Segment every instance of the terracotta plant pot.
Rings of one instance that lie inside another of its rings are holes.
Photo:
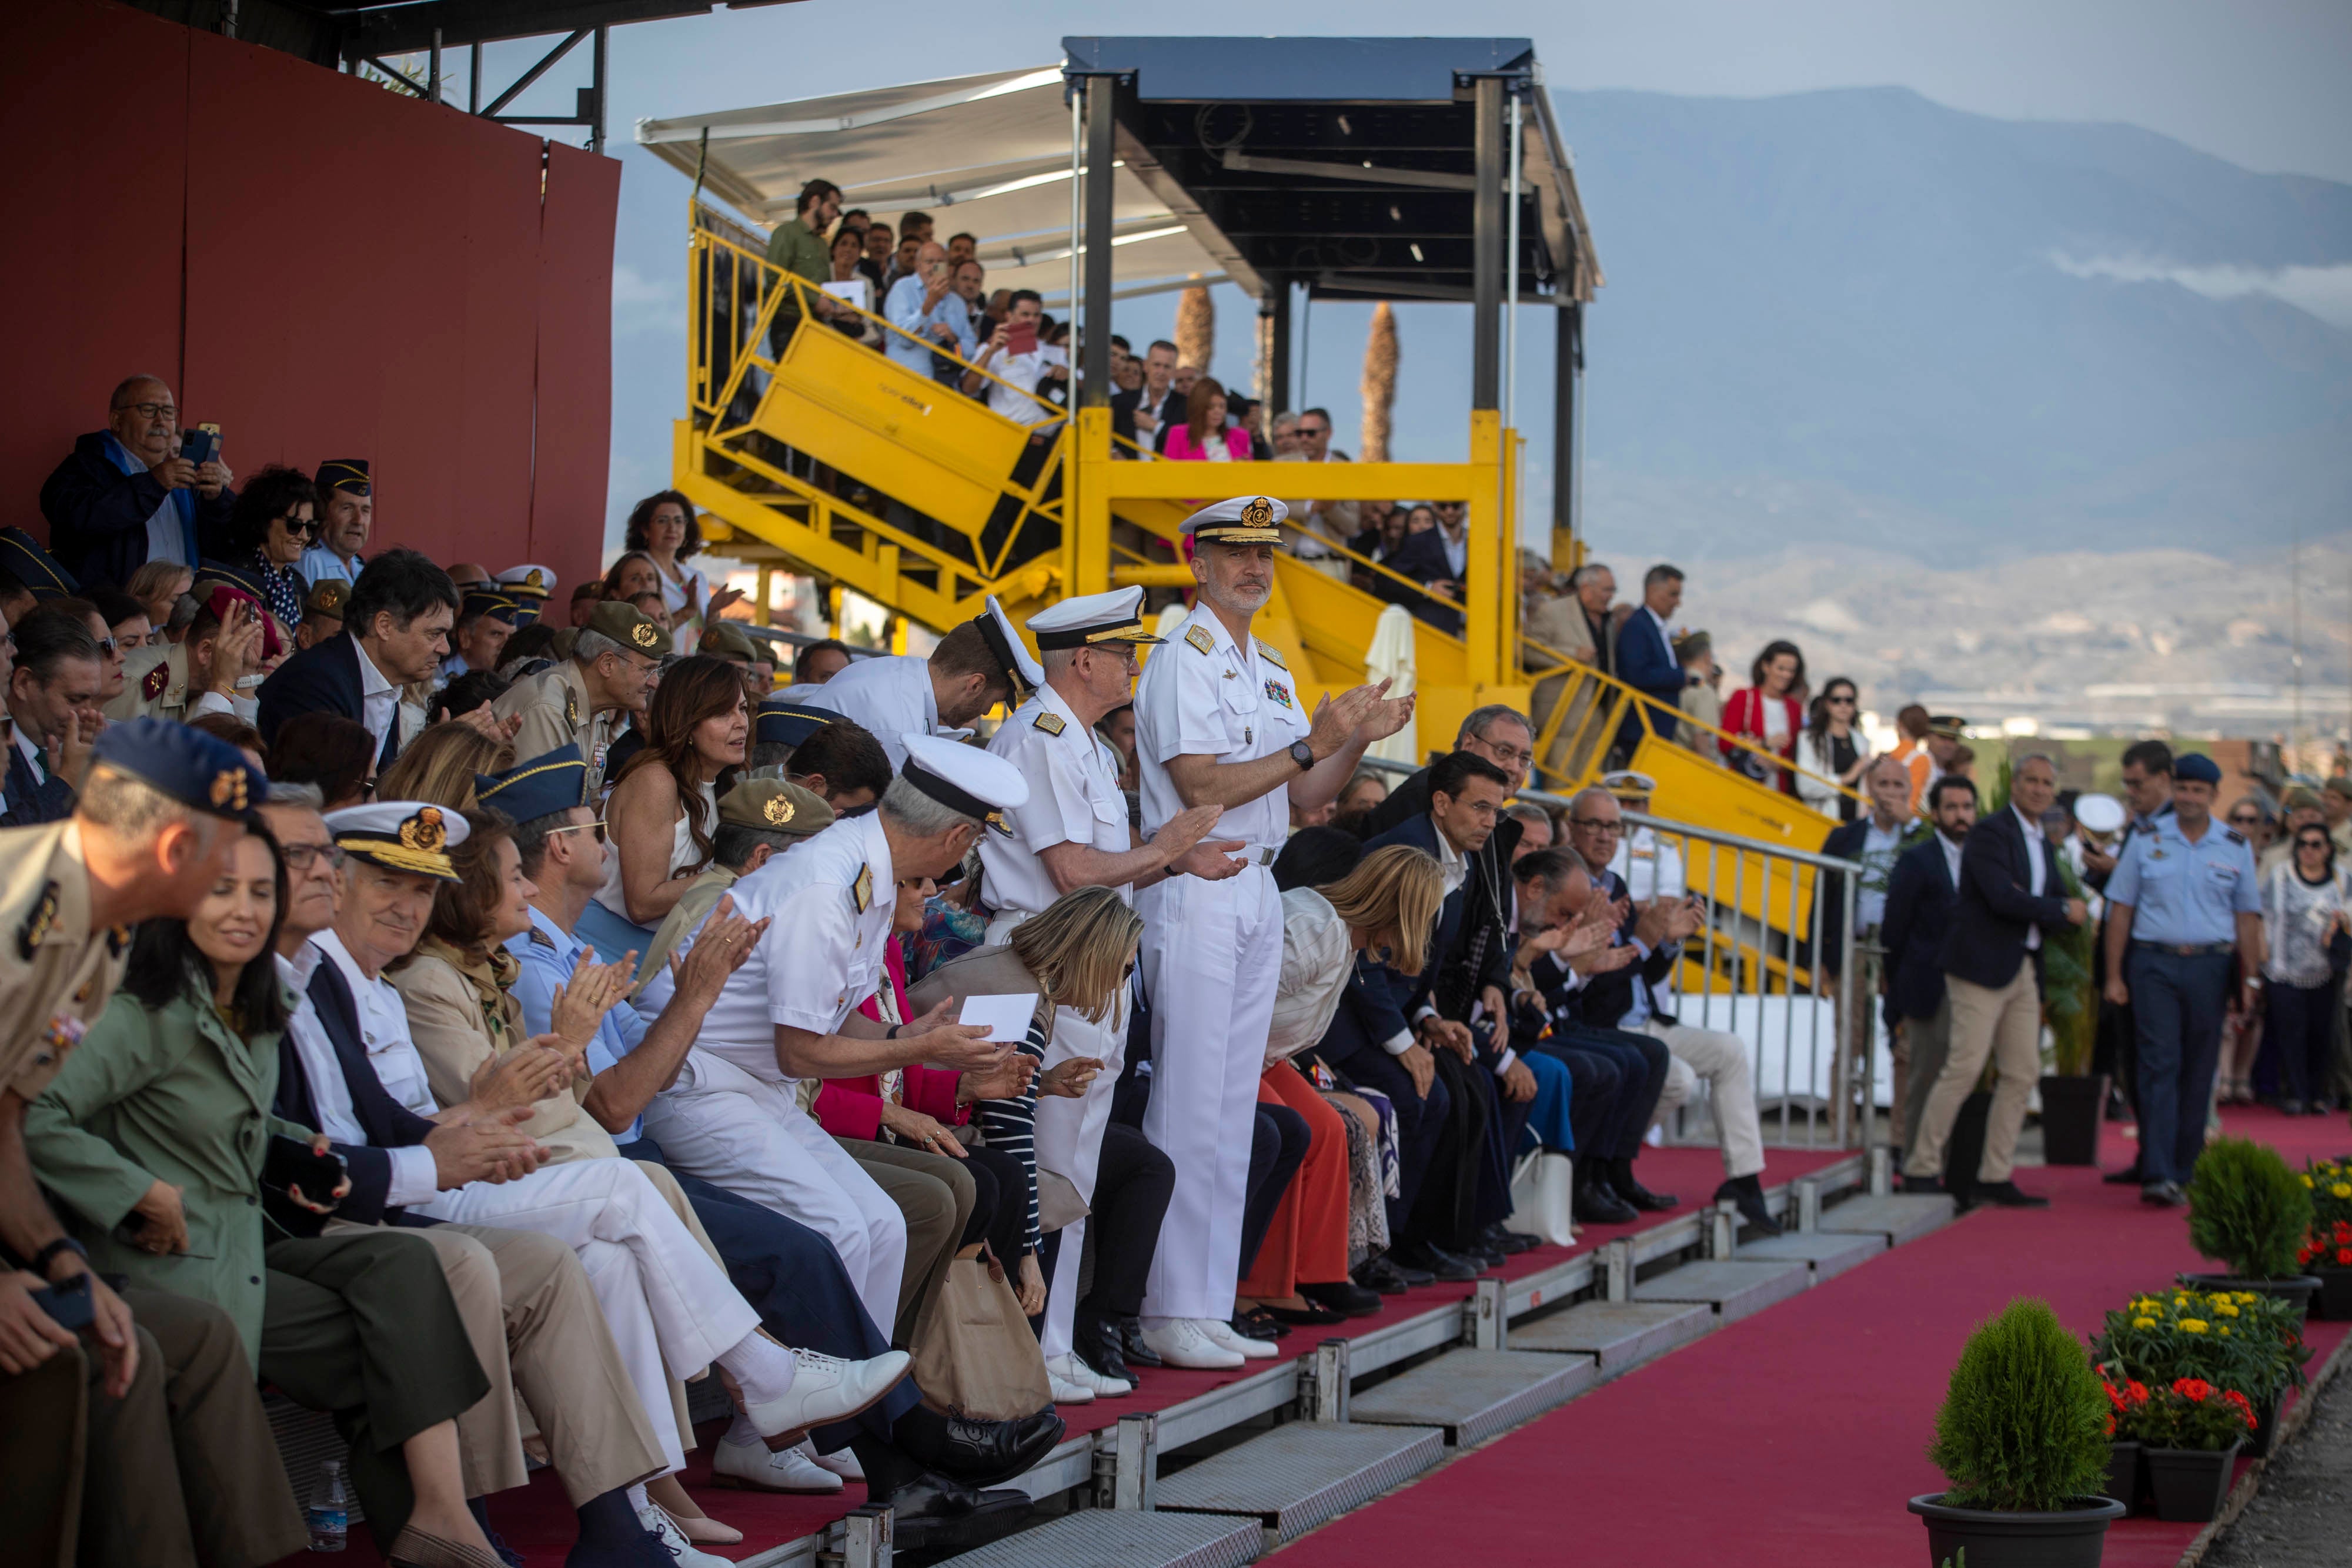
[[[2039,1083],[2045,1164],[2052,1166],[2096,1166],[2101,1111],[2105,1103],[2109,1079],[2105,1074],[2086,1076],[2042,1075]]]
[[[2224,1451],[2149,1448],[2143,1452],[2158,1519],[2177,1522],[2210,1522],[2217,1515],[2229,1492],[2241,1444],[2234,1443]]]
[[[2300,1314],[2307,1318],[2312,1301],[2323,1284],[2318,1277],[2307,1275],[2286,1277],[2275,1280],[2242,1279],[2236,1277],[2183,1272],[2176,1276],[2178,1282],[2206,1292],[2245,1291],[2286,1298],[2294,1301]]]
[[[2145,1492],[2142,1454],[2144,1446],[2135,1439],[2112,1442],[2105,1495],[2124,1504],[2127,1511],[2136,1511],[2141,1505]]]
[[[1968,1568],[2098,1568],[2108,1525],[2126,1512],[2126,1504],[2112,1498],[2075,1498],[2065,1510],[2048,1512],[2010,1512],[1947,1507],[1941,1500],[1943,1494],[1927,1494],[1909,1499],[1908,1511],[1921,1516],[1928,1532],[1931,1568],[1940,1568],[1948,1560],[1958,1563],[1963,1551]]]

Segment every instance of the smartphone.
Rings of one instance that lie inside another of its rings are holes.
[[[221,444],[221,434],[218,424],[207,423],[184,433],[180,456],[199,465],[217,459]]]
[[[263,1185],[284,1190],[299,1185],[305,1197],[315,1202],[330,1203],[348,1175],[345,1161],[336,1154],[317,1155],[307,1143],[282,1136],[273,1136],[266,1152],[261,1178]]]
[[[1005,353],[1013,356],[1024,356],[1035,352],[1038,343],[1037,323],[1033,319],[1010,321],[1006,327],[1007,337]]]
[[[31,1292],[31,1299],[60,1328],[69,1332],[79,1332],[90,1326],[94,1320],[94,1295],[88,1283],[89,1275],[79,1276],[67,1287],[47,1286]]]

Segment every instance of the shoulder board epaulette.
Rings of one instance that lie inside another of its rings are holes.
[[[1256,646],[1259,656],[1277,667],[1286,670],[1286,664],[1277,651],[1262,640],[1257,640]]]
[[[110,927],[106,936],[110,957],[120,956],[131,943],[133,933],[130,925],[118,925]]]
[[[162,696],[168,686],[170,672],[167,664],[159,663],[142,677],[141,684],[141,695],[145,701],[152,703]]]
[[[2238,830],[2225,826],[2224,831],[2226,841],[2234,844],[2242,844],[2247,842],[2245,836]]]
[[[1215,647],[1214,638],[1202,627],[1195,625],[1186,631],[1185,641],[1202,653],[1206,654],[1213,653]]]
[[[577,695],[567,688],[565,698],[564,719],[567,727],[576,729],[580,724]]]
[[[47,882],[17,934],[16,945],[22,960],[29,963],[53,927],[58,909],[60,884],[53,879]]]
[[[556,944],[548,934],[534,924],[528,936],[532,945],[552,951],[556,949]]]
[[[1041,708],[1033,718],[1034,727],[1051,736],[1059,736],[1066,727],[1066,722],[1060,716]]]
[[[860,871],[850,890],[856,911],[861,915],[867,911],[872,902],[873,880],[870,866],[861,865]]]

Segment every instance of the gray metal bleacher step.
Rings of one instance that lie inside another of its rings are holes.
[[[1843,1234],[1879,1234],[1886,1237],[1890,1246],[1901,1246],[1953,1221],[1957,1205],[1948,1194],[1895,1194],[1857,1197],[1823,1211],[1819,1223],[1819,1231]]]
[[[1434,1428],[1302,1422],[1288,1424],[1158,1481],[1155,1506],[1164,1511],[1255,1516],[1276,1543],[1287,1542],[1437,1464],[1444,1454],[1444,1433]]]
[[[1714,1312],[1706,1304],[1653,1301],[1590,1301],[1534,1322],[1510,1328],[1509,1343],[1515,1351],[1589,1354],[1596,1357],[1598,1376],[1610,1378],[1699,1337],[1717,1326]]]
[[[1597,1380],[1597,1366],[1591,1355],[1565,1356],[1525,1352],[1464,1349],[1451,1352],[1352,1397],[1349,1408],[1350,1421],[1393,1426],[1436,1427],[1444,1430],[1452,1446],[1468,1447],[1534,1417],[1585,1391]]]
[[[1237,1568],[1256,1559],[1265,1548],[1264,1531],[1256,1521],[1217,1514],[1160,1512],[1087,1508],[945,1561],[938,1568]]]
[[[1801,1261],[1745,1262],[1731,1260],[1710,1260],[1687,1263],[1634,1285],[1634,1297],[1641,1301],[1703,1302],[1713,1306],[1720,1322],[1730,1323],[1804,1291],[1811,1284],[1808,1266]]]
[[[1762,1238],[1738,1245],[1734,1260],[1798,1260],[1806,1262],[1811,1270],[1811,1283],[1819,1283],[1884,1253],[1889,1245],[1884,1237],[1874,1233],[1801,1232],[1790,1231],[1776,1237]]]

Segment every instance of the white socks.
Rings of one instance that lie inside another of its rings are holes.
[[[796,1374],[796,1364],[793,1353],[754,1331],[718,1356],[718,1364],[732,1375],[740,1388],[745,1406],[772,1402],[784,1396],[791,1391]]]

